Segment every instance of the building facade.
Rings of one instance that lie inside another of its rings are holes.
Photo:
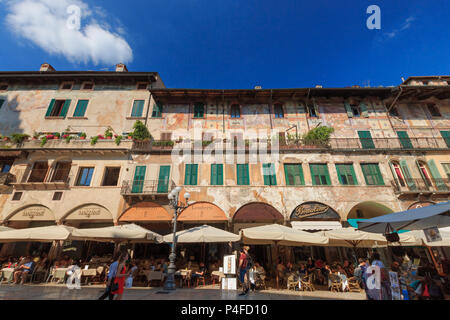
[[[450,193],[450,77],[412,77],[397,87],[373,88],[368,87],[234,90],[166,89],[158,74],[129,72],[124,65],[118,65],[116,72],[59,72],[44,63],[40,72],[0,72],[0,135],[11,137],[15,134],[29,134],[30,139],[19,142],[4,137],[0,143],[0,220],[3,225],[20,228],[53,224],[64,224],[80,227],[101,226],[133,222],[163,234],[171,232],[173,215],[166,196],[174,186],[180,186],[191,195],[188,208],[179,215],[181,229],[205,223],[236,232],[245,227],[273,223],[279,223],[310,231],[339,228],[353,219],[365,219],[389,213],[448,200]],[[152,141],[134,141],[128,137],[137,120],[144,123],[153,137]],[[335,129],[328,142],[301,139],[305,134],[321,126]],[[269,154],[265,157],[253,154],[255,150]]]

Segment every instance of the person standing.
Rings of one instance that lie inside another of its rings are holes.
[[[245,246],[242,249],[239,260],[239,279],[241,283],[243,291],[240,295],[245,295],[249,292],[249,287],[247,283],[248,280],[247,273],[249,269],[249,257],[248,252],[250,248],[251,247]]]
[[[116,275],[113,281],[112,282],[111,290],[113,295],[117,295],[115,300],[122,300],[125,284],[125,280],[130,276],[130,272],[127,273],[126,262],[128,259],[128,254],[127,252],[123,252],[119,258],[118,263]]]
[[[114,299],[114,295],[112,294],[111,287],[113,278],[115,278],[117,271],[119,257],[118,253],[114,259],[114,262],[110,265],[108,274],[107,276],[107,280],[105,292],[97,299],[99,300],[103,300],[107,297],[108,297],[110,301]]]

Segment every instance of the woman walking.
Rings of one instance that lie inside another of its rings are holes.
[[[126,262],[128,259],[128,253],[124,251],[119,258],[118,262],[117,273],[112,284],[112,291],[111,293],[116,296],[115,300],[122,300],[125,284],[125,280],[130,276],[130,272],[127,273]]]

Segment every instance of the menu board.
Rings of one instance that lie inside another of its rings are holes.
[[[237,279],[235,278],[223,278],[222,281],[222,290],[237,290]]]
[[[224,256],[223,264],[224,274],[232,274],[232,275],[236,274],[236,256],[234,255],[226,255],[228,256]]]

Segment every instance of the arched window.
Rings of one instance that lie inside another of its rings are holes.
[[[405,187],[405,181],[403,173],[400,166],[398,162],[394,161],[392,161],[391,164],[392,169],[394,176],[394,177],[399,183],[402,187]]]
[[[231,107],[231,118],[239,118],[241,117],[240,110],[240,106],[237,104],[233,104]]]
[[[274,105],[274,110],[275,118],[284,118],[284,112],[283,108],[281,104],[278,103]]]
[[[417,165],[420,173],[427,187],[432,187],[432,180],[427,166],[426,163],[425,163],[421,161],[417,161]]]

